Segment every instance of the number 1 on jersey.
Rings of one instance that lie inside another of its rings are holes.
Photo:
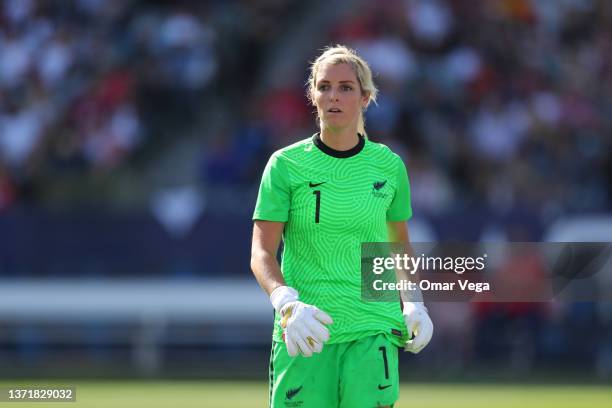
[[[319,223],[320,215],[321,192],[320,190],[317,190],[313,191],[313,193],[316,197],[315,219],[315,223]]]
[[[382,354],[384,365],[385,379],[389,380],[389,374],[388,363],[387,358],[386,347],[382,346],[378,348],[382,353]]]

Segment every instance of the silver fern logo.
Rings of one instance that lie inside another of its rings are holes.
[[[372,195],[375,197],[379,198],[383,198],[387,197],[387,193],[381,191],[385,186],[387,182],[387,180],[382,180],[384,181],[376,181],[373,183],[372,190]]]
[[[377,191],[383,188],[385,185],[387,181],[385,180],[383,181],[377,181],[373,183],[373,186],[374,190],[378,190]]]
[[[286,399],[289,400],[293,399],[298,393],[302,390],[303,386],[300,386],[300,387],[288,390],[286,393]]]

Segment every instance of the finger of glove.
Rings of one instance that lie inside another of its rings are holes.
[[[324,342],[316,332],[311,329],[311,325],[314,323],[324,328],[323,325],[314,319],[306,319],[303,325],[297,326],[296,329],[299,333],[300,337],[306,341],[311,349],[316,353],[320,353],[323,348],[323,344]]]
[[[324,343],[322,342],[315,341],[314,344],[313,351],[316,353],[320,353],[322,352]]]
[[[432,337],[433,333],[433,326],[432,322],[427,318],[419,327],[417,342],[417,346],[424,347],[429,343]]]
[[[432,337],[433,333],[433,324],[428,319],[421,324],[417,333],[415,337],[407,343],[410,352],[416,353],[420,352],[430,341]]]
[[[329,324],[333,324],[333,320],[328,314],[317,308],[315,308],[314,314],[313,314],[316,319],[322,323],[327,325]]]
[[[405,343],[405,350],[416,354],[419,351],[418,348],[417,338],[419,337],[419,325],[417,321],[413,320],[411,321],[407,321],[406,323],[408,331],[409,340]]]
[[[329,332],[327,328],[321,323],[316,319],[308,319],[305,321],[305,325],[313,335],[314,339],[321,343],[327,342],[329,339]]]
[[[412,340],[407,341],[405,345],[404,350],[412,353],[415,354],[419,353],[425,346],[425,344],[423,344],[417,340],[418,336],[418,335]]]
[[[417,341],[413,343],[413,348],[412,346],[413,352],[414,354],[418,354],[426,345],[427,344],[421,341]]]
[[[316,338],[316,335],[310,330],[306,324],[302,324],[295,327],[296,332],[297,332],[300,339],[304,340],[308,348],[313,352],[320,352],[322,349],[322,341]]]
[[[420,348],[418,348],[412,341],[408,341],[410,342],[407,342],[404,349],[409,352],[414,353],[412,354],[417,354],[421,351],[422,347]]]
[[[305,339],[298,335],[299,336],[295,336],[295,341],[299,349],[301,354],[305,357],[311,357],[313,353],[313,349],[309,347]]]
[[[287,349],[288,354],[292,357],[293,357],[297,356],[300,352],[300,350],[297,343],[295,339],[295,334],[289,333],[291,332],[286,331],[285,334],[285,342]]]
[[[294,357],[298,355],[299,353],[299,349],[297,343],[294,341],[293,336],[290,335],[290,333],[285,332],[285,342],[287,350],[289,356]]]
[[[411,318],[406,318],[405,321],[408,333],[410,335],[415,332],[416,332],[419,324],[419,322],[417,319]]]

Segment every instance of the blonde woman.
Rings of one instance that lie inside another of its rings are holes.
[[[387,147],[367,140],[363,115],[369,104],[376,101],[377,92],[369,66],[355,51],[343,46],[327,47],[311,66],[308,87],[308,98],[316,108],[320,131],[312,137],[279,150],[272,155],[264,171],[255,210],[251,266],[256,279],[269,296],[276,313],[270,367],[270,406],[275,407],[391,407],[399,397],[398,347],[417,353],[428,344],[434,327],[422,302],[403,302],[403,313],[400,302],[364,302],[361,298],[360,250],[362,242],[410,242],[406,222],[412,215],[408,176],[401,158]],[[284,242],[281,267],[276,258],[281,238]]]

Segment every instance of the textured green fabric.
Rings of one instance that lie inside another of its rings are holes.
[[[334,157],[316,136],[299,142],[275,152],[270,159],[263,174],[253,220],[286,222],[283,236],[284,244],[281,267],[286,284],[298,290],[302,301],[316,306],[330,315],[335,321],[330,327],[330,344],[350,341],[380,333],[397,335],[389,337],[399,346],[406,341],[406,330],[400,308],[399,297],[397,302],[364,302],[361,298],[361,242],[388,242],[387,221],[407,221],[412,215],[408,177],[403,161],[386,146],[361,139],[362,148],[349,157]],[[276,315],[273,339],[282,342],[282,330]]]
[[[337,408],[366,408],[390,406],[397,401],[399,394],[398,349],[385,335],[381,334],[350,342],[326,345],[320,353],[308,358],[300,356],[291,358],[288,354],[284,343],[273,342],[270,369],[270,401],[273,408],[299,407],[304,408],[316,407]]]

